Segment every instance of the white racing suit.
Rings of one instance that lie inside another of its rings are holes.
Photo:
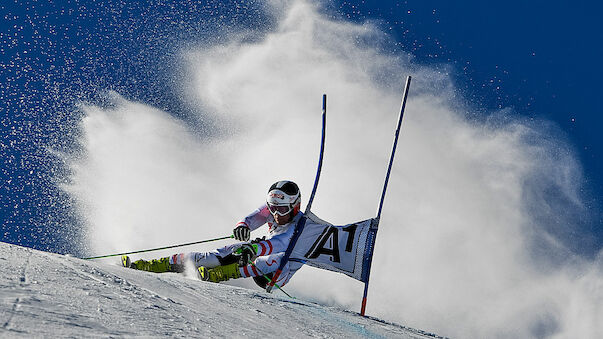
[[[296,216],[288,223],[284,225],[278,225],[269,211],[267,205],[264,204],[240,221],[236,226],[247,226],[252,231],[267,223],[269,228],[269,238],[264,240],[252,241],[258,245],[257,257],[254,262],[254,265],[249,264],[239,268],[242,277],[256,277],[267,275],[271,278],[271,273],[275,272],[278,268],[292,237],[296,224],[303,215],[303,212],[298,212]],[[244,241],[230,245],[207,252],[193,252],[177,254],[170,257],[170,264],[174,265],[182,265],[189,260],[195,264],[196,268],[203,266],[209,268],[211,268],[230,263],[225,261]],[[276,283],[283,287],[293,275],[303,264],[299,262],[289,262],[284,267]],[[253,279],[261,286],[264,287],[257,279]]]

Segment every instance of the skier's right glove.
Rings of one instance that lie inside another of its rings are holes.
[[[250,228],[245,225],[239,225],[233,230],[234,238],[235,239],[241,241],[249,241],[250,237]]]
[[[239,266],[244,266],[255,260],[257,256],[258,245],[256,244],[245,243],[240,245],[241,246],[237,248],[232,252],[239,257],[238,262]]]
[[[264,240],[266,240],[266,236],[262,236],[264,237],[259,238],[261,237],[258,237],[250,242],[253,244],[256,244]]]

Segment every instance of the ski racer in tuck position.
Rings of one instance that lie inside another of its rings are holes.
[[[297,222],[304,214],[300,211],[301,197],[298,186],[293,181],[278,181],[271,186],[268,192],[266,203],[237,223],[233,231],[234,238],[240,242],[207,252],[198,252],[182,253],[150,261],[140,260],[132,262],[128,256],[122,256],[122,266],[135,269],[159,273],[166,272],[183,272],[185,268],[185,263],[190,261],[195,265],[202,280],[214,282],[225,281],[231,279],[252,277],[260,287],[265,288],[269,281],[264,275],[271,279],[273,274],[278,268],[291,239]],[[298,262],[288,262],[283,269],[276,283],[283,287],[292,276],[303,264]],[[250,241],[250,232],[267,223],[269,228],[269,238]]]

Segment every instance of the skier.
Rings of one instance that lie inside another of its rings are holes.
[[[278,181],[271,186],[268,192],[266,203],[237,223],[233,231],[234,238],[240,242],[207,252],[198,252],[182,253],[150,261],[140,260],[131,263],[129,256],[122,256],[122,266],[135,269],[160,273],[165,272],[183,272],[187,261],[194,263],[202,280],[214,282],[225,281],[231,279],[252,277],[260,287],[265,288],[272,276],[273,272],[277,270],[292,237],[296,224],[303,215],[300,211],[301,197],[298,186],[293,181]],[[283,269],[276,282],[281,286],[285,285],[291,277],[303,264],[299,262],[288,262]],[[269,239],[259,238],[249,242],[250,232],[267,223],[269,228]]]

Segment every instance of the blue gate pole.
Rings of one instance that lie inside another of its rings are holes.
[[[411,80],[411,76],[407,76],[406,82],[403,96],[401,104],[400,113],[399,117],[392,150],[384,185],[376,219],[376,223],[379,223],[383,205],[391,170],[393,163],[398,140],[405,108],[409,89]],[[367,268],[368,272],[366,278],[364,292],[361,307],[361,311],[360,313],[363,317],[365,314],[367,298],[369,281],[370,275],[370,270],[372,259],[371,257]]]
[[[297,224],[287,249],[277,270],[274,274],[272,279],[266,287],[266,291],[270,293],[272,289],[279,277],[290,256],[293,249],[305,225],[306,216],[300,218]],[[326,102],[327,98],[326,94],[323,94],[322,107],[322,128],[321,147],[320,149],[318,166],[312,191],[307,206],[306,204],[305,215],[309,212],[315,196],[321,172],[324,152],[326,129]]]

